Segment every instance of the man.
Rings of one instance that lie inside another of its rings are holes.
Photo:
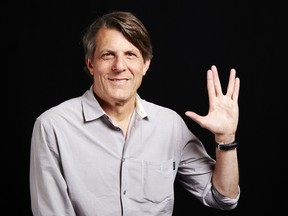
[[[236,208],[240,194],[237,152],[235,137],[238,121],[238,99],[240,80],[236,76],[235,70],[231,68],[227,92],[223,95],[216,66],[207,71],[207,85],[209,97],[209,112],[205,117],[188,110],[186,115],[214,134],[216,145],[216,161],[209,156],[200,140],[190,131],[181,117],[171,109],[143,100],[137,92],[153,58],[151,43],[148,32],[140,20],[131,13],[122,11],[109,13],[95,20],[87,29],[83,38],[83,43],[85,54],[86,68],[93,80],[93,84],[82,96],[68,100],[48,110],[38,117],[34,126],[31,143],[30,184],[32,210],[34,215],[75,215],[80,216],[131,215],[136,216],[155,215],[172,215],[174,200],[173,185],[177,174],[179,182],[206,206],[226,210]]]

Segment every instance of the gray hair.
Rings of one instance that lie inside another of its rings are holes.
[[[84,33],[82,40],[83,47],[85,55],[85,59],[89,58],[93,59],[95,50],[97,45],[96,40],[96,36],[99,30],[102,28],[116,29],[122,33],[126,39],[130,41],[133,45],[139,49],[143,57],[144,61],[151,60],[153,56],[152,46],[150,36],[147,30],[144,25],[135,15],[130,12],[118,11],[114,11],[97,18],[91,25],[87,27]]]

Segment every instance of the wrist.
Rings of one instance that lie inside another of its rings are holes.
[[[232,135],[215,135],[215,142],[221,144],[227,144],[231,143],[235,141],[235,134],[230,134]]]

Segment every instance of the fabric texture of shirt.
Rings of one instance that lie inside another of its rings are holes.
[[[130,122],[128,135],[126,140],[121,130],[103,110],[94,96],[92,86],[83,95],[66,101],[44,112],[36,119],[33,130],[31,142],[30,173],[30,182],[31,204],[33,215],[38,216],[48,216],[52,215],[63,216],[171,216],[173,212],[174,196],[174,182],[176,175],[183,187],[198,198],[205,205],[221,209],[232,209],[236,207],[240,195],[235,199],[231,199],[220,194],[212,187],[211,178],[215,160],[208,155],[199,139],[189,130],[181,116],[172,110],[144,100],[137,95],[136,108]]]

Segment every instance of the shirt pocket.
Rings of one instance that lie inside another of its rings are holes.
[[[143,171],[142,175],[143,193],[144,199],[145,199],[151,202],[158,203],[162,202],[167,199],[171,198],[173,195],[174,186],[173,188],[174,176],[173,172],[174,170],[174,164],[173,159],[170,159],[170,160],[162,162],[155,162],[143,161],[142,164]]]

